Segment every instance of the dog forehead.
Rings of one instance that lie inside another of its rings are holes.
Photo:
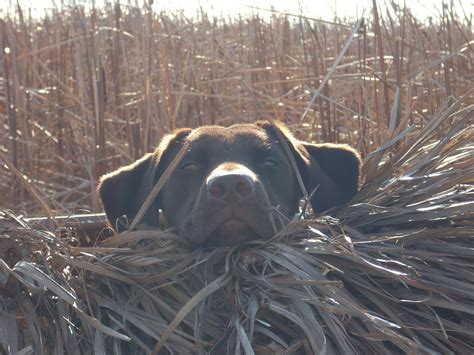
[[[193,146],[210,145],[217,148],[232,147],[255,147],[264,149],[268,149],[272,143],[272,140],[267,131],[253,124],[238,124],[229,127],[215,126],[203,126],[193,130],[188,137],[188,140]]]

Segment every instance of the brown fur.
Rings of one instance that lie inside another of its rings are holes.
[[[121,168],[102,177],[98,189],[109,221],[118,231],[124,228],[116,224],[116,219],[125,214],[131,221],[156,182],[177,153],[184,141],[190,142],[189,149],[178,167],[167,182],[142,222],[152,226],[158,226],[158,209],[162,210],[168,225],[176,227],[178,232],[195,244],[222,245],[233,245],[257,238],[269,238],[286,224],[298,210],[302,194],[294,171],[279,137],[284,137],[291,151],[308,193],[314,192],[311,201],[313,209],[319,213],[332,207],[346,203],[358,192],[360,157],[355,150],[346,145],[328,144],[314,144],[297,141],[284,124],[277,124],[278,134],[269,122],[261,121],[252,124],[240,124],[229,127],[205,126],[194,129],[182,129],[163,138],[156,152],[148,154],[133,164]]]

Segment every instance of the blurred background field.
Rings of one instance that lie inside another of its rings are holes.
[[[192,17],[183,12],[156,12],[148,3],[137,6],[127,3],[106,4],[101,7],[59,6],[35,17],[28,7],[2,8],[0,66],[0,206],[31,214],[44,214],[46,208],[65,213],[101,210],[95,191],[99,175],[134,160],[156,147],[162,135],[178,127],[212,124],[227,125],[269,117],[286,122],[299,138],[314,141],[344,142],[358,148],[365,156],[393,137],[412,127],[397,144],[401,146],[413,143],[419,131],[429,123],[437,109],[449,107],[457,98],[463,97],[464,104],[474,103],[474,44],[471,3],[466,2],[464,7],[439,3],[439,17],[421,18],[396,2],[374,2],[360,17],[352,20],[335,17],[330,21],[314,18],[305,13],[284,13],[276,11],[257,11],[240,15],[212,16],[201,10]]]

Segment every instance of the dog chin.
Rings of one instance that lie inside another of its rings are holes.
[[[234,246],[250,241],[262,238],[253,228],[246,223],[238,219],[229,219],[221,224],[206,238],[205,245],[208,246],[219,247],[230,246]]]
[[[197,246],[236,246],[243,243],[259,239],[266,239],[272,236],[274,231],[271,220],[264,214],[257,211],[249,216],[239,211],[233,211],[229,208],[224,208],[218,211],[211,211],[200,208],[193,211],[192,216],[178,228],[178,234],[186,238],[193,244]]]

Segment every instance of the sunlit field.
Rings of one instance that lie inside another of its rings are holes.
[[[389,1],[349,17],[313,18],[303,11],[249,10],[223,15],[200,8],[194,12],[158,11],[155,6],[119,3],[85,7],[54,5],[42,14],[12,5],[0,23],[0,353],[204,353],[256,354],[379,353],[474,353],[474,334],[474,46],[472,8],[445,4],[429,17]],[[269,242],[256,241],[244,247],[193,250],[171,231],[139,229],[118,234],[103,231],[105,221],[96,188],[101,176],[156,149],[161,137],[177,128],[252,122],[264,119],[284,122],[299,139],[311,142],[345,143],[360,151],[363,159],[361,191],[350,203],[324,216],[300,215]],[[73,214],[76,222],[73,228],[64,219]],[[87,219],[94,219],[94,226],[84,227]]]

